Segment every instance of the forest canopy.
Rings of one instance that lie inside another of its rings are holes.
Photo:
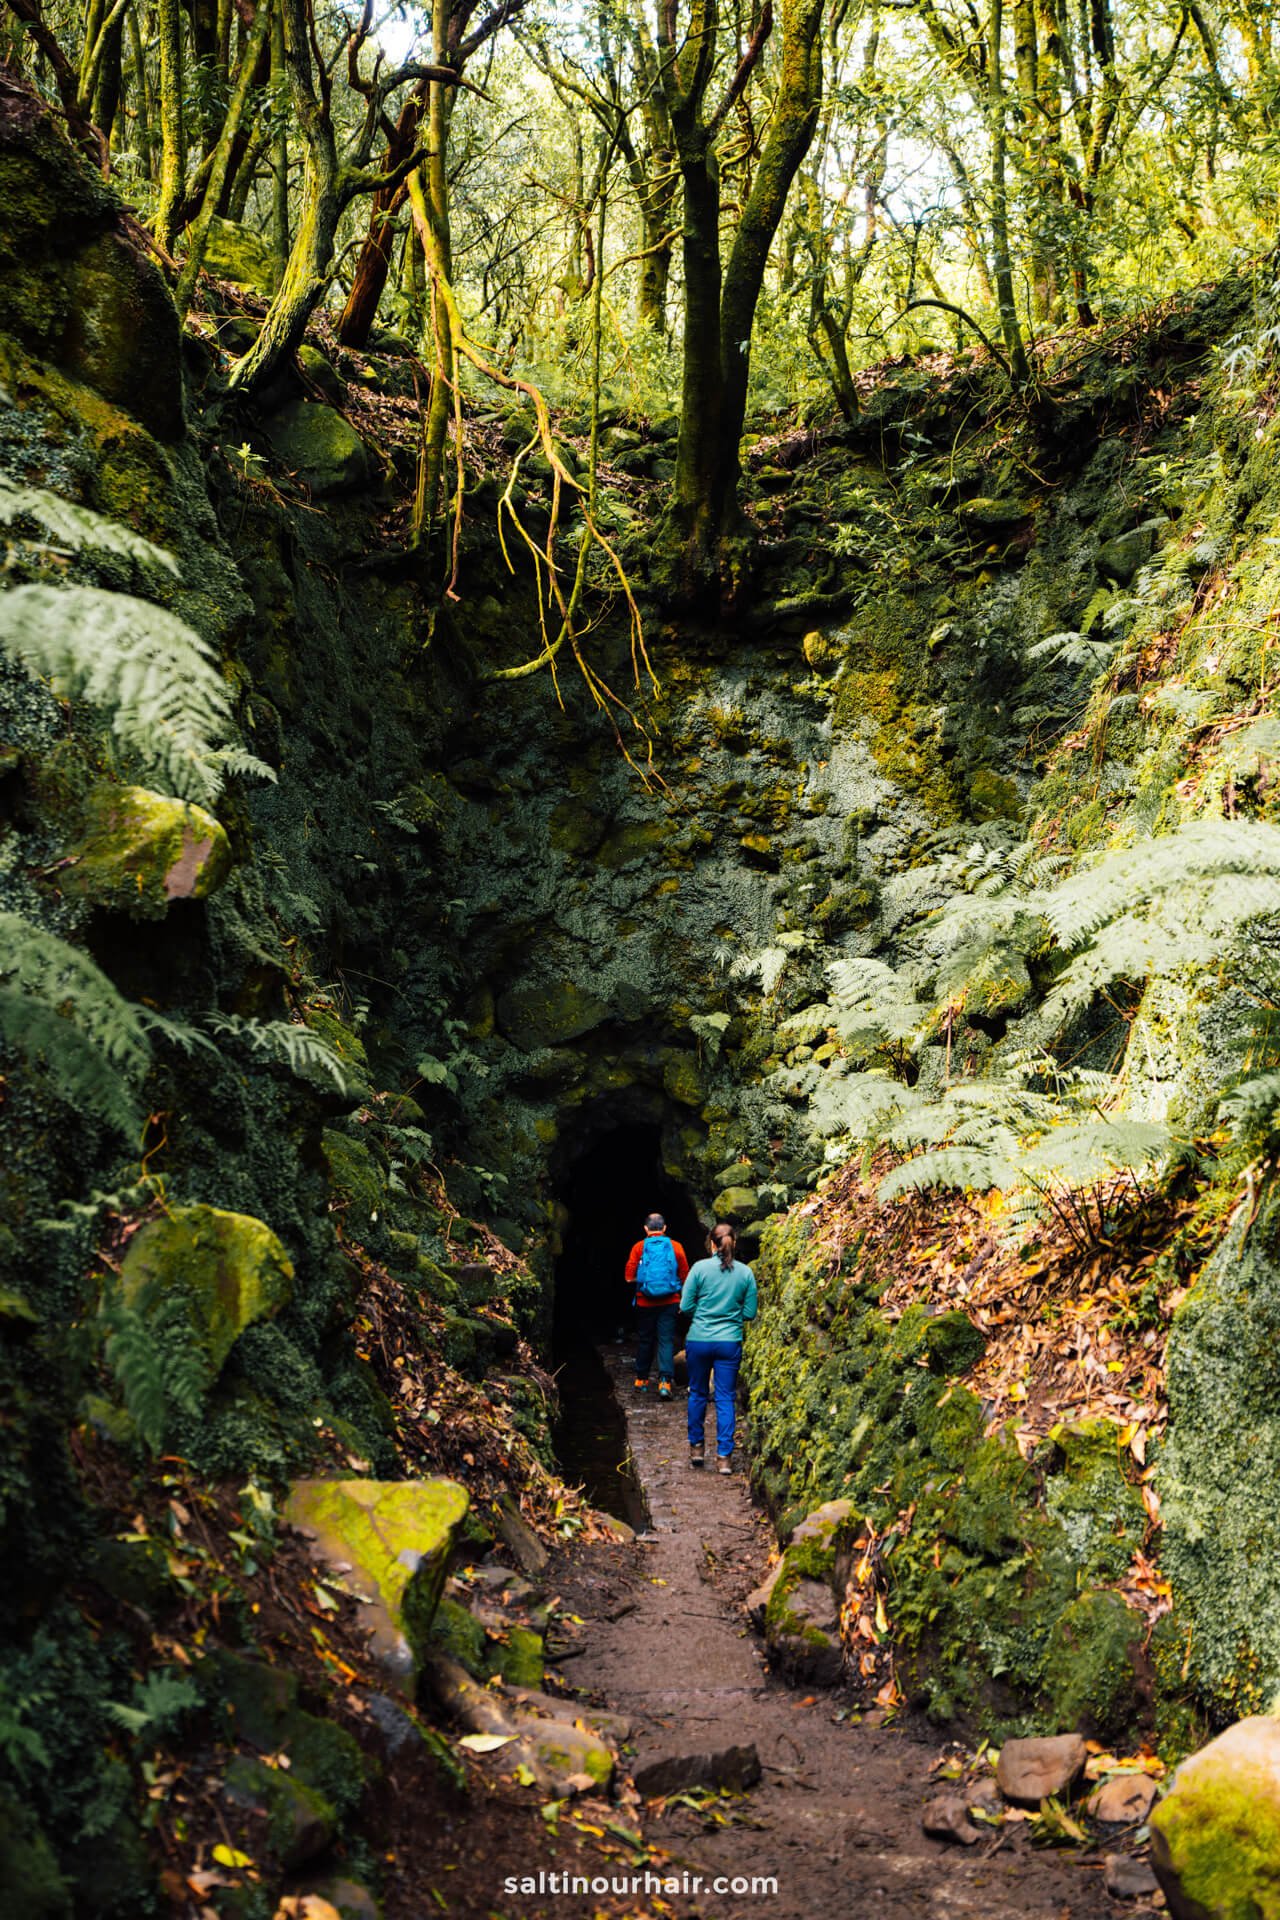
[[[1038,344],[1206,278],[1269,245],[1275,224],[1279,74],[1271,14],[1223,0],[779,0],[721,1],[436,0],[434,8],[334,6],[319,0],[6,0],[6,57],[59,106],[76,138],[117,186],[173,273],[181,310],[200,302],[199,271],[252,282],[269,301],[265,322],[231,369],[232,389],[262,387],[324,308],[347,348],[366,347],[376,326],[404,335],[435,371],[427,403],[425,512],[447,512],[449,424],[460,387],[481,376],[532,382],[554,404],[596,399],[646,418],[679,413],[672,510],[695,569],[713,564],[736,528],[739,445],[748,408],[857,416],[859,370],[895,355],[978,348],[1015,387],[1033,379]]]

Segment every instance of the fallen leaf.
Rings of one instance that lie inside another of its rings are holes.
[[[474,1753],[485,1754],[498,1750],[511,1742],[517,1736],[477,1733],[462,1736],[457,1744]]]

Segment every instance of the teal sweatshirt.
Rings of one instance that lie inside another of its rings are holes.
[[[697,1262],[689,1269],[681,1297],[681,1310],[695,1315],[686,1337],[691,1340],[742,1343],[743,1322],[755,1319],[757,1311],[757,1288],[752,1268],[736,1260],[728,1271],[723,1269],[718,1257],[710,1257]]]

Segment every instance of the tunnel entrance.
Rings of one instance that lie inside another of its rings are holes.
[[[620,1339],[629,1368],[634,1337],[631,1292],[624,1280],[625,1263],[650,1211],[660,1211],[691,1261],[701,1256],[703,1233],[691,1196],[663,1168],[661,1127],[655,1123],[625,1123],[598,1134],[579,1152],[566,1155],[556,1194],[568,1216],[554,1278],[553,1353],[562,1410],[554,1438],[562,1471],[569,1482],[583,1485],[591,1502],[641,1528],[648,1524],[643,1497],[629,1460],[623,1417],[599,1349]]]

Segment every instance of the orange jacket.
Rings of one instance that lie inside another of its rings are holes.
[[[679,1301],[684,1280],[688,1272],[688,1261],[683,1247],[672,1238],[671,1242],[675,1257],[679,1286],[672,1294],[660,1298],[642,1297],[636,1289],[634,1303],[638,1307],[664,1306]],[[644,1244],[642,1239],[633,1247],[625,1269],[626,1280],[634,1287]]]

